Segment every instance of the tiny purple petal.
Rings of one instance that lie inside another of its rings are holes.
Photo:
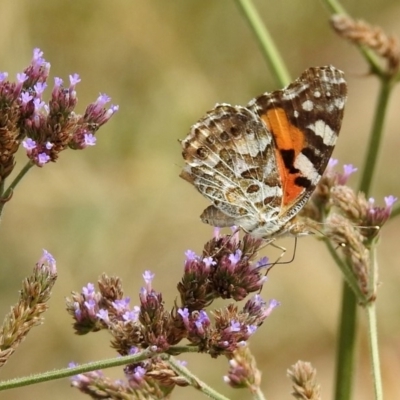
[[[43,107],[44,109],[45,104],[46,103],[39,98],[35,98],[33,101],[33,103],[35,107],[35,111],[40,111]]]
[[[236,265],[241,260],[242,252],[240,249],[236,249],[238,250],[233,254],[230,254],[228,258],[232,264],[232,265]]]
[[[45,147],[47,147],[45,148],[49,150],[55,145],[50,142],[46,142]]]
[[[36,93],[36,94],[40,96],[44,91],[46,89],[47,85],[45,82],[38,82],[34,85],[34,89]]]
[[[109,320],[108,310],[104,309],[100,309],[96,315],[97,317],[107,323],[111,320]]]
[[[23,147],[27,150],[30,151],[36,148],[36,142],[30,138],[26,138],[22,143]]]
[[[71,86],[75,86],[77,83],[81,82],[81,80],[78,74],[74,73],[76,74],[70,75],[69,76],[70,84]]]
[[[138,347],[134,346],[132,346],[129,351],[129,355],[133,355],[138,353],[140,351]]]
[[[84,142],[86,146],[94,146],[96,144],[97,138],[91,133],[87,134],[84,134]]]
[[[63,85],[63,80],[61,78],[57,77],[55,77],[54,80],[54,85],[57,87],[59,87]]]
[[[333,158],[330,158],[329,162],[328,163],[328,168],[332,169],[333,168],[338,164],[338,160]]]
[[[95,291],[95,288],[93,283],[88,283],[87,285],[82,288],[82,294],[84,295],[85,299],[91,298],[93,295]]]
[[[30,101],[32,100],[33,96],[31,95],[27,92],[23,92],[22,94],[21,92],[21,98],[22,104],[26,104]]]
[[[251,335],[255,333],[257,329],[257,326],[255,325],[248,325],[247,328],[248,334]]]
[[[230,329],[231,332],[239,332],[241,330],[241,326],[240,322],[236,321],[231,321],[231,325],[229,329]]]
[[[210,256],[208,257],[203,258],[203,260],[202,260],[206,267],[209,268],[212,266],[216,265],[216,260],[215,262],[211,256]]]
[[[43,52],[38,48],[35,48],[33,51],[33,60],[37,60],[41,58],[43,56]]]
[[[146,270],[142,275],[144,280],[147,285],[151,284],[151,283],[155,276],[155,274],[148,270]]]
[[[139,316],[137,311],[135,310],[131,310],[133,311],[127,311],[123,314],[122,318],[123,318],[125,322],[135,322],[137,321]]]
[[[384,197],[385,202],[386,206],[386,208],[391,210],[391,209],[393,205],[398,199],[399,198],[392,196],[394,195],[392,195]]]
[[[129,308],[130,299],[129,297],[125,297],[127,298],[119,299],[115,300],[112,304],[115,310],[119,312],[123,312],[130,309]]]
[[[8,73],[6,72],[0,72],[0,82],[1,82],[5,81],[8,77]]]
[[[50,157],[45,153],[40,153],[37,158],[37,161],[39,165],[43,165],[47,163],[48,161],[49,163]]]
[[[140,379],[144,377],[146,373],[146,369],[142,368],[144,367],[138,366],[134,369],[134,373],[135,377]]]
[[[95,103],[97,104],[95,105],[102,107],[108,102],[109,102],[111,98],[105,94],[100,94]]]
[[[17,81],[20,83],[24,83],[28,78],[28,76],[24,73],[17,73],[16,78],[17,76]]]
[[[265,256],[266,257],[262,257],[256,264],[256,268],[260,268],[268,266],[269,262],[269,258]]]
[[[343,166],[344,173],[347,177],[349,176],[358,170],[359,169],[350,164],[346,164],[344,165]]]
[[[186,261],[194,261],[197,257],[196,253],[195,252],[191,250],[188,250],[184,253],[186,257]]]
[[[93,299],[89,299],[89,300],[84,302],[84,304],[86,308],[89,312],[93,313],[97,304],[97,302]]]

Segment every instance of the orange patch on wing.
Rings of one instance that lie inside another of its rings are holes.
[[[276,146],[275,154],[280,176],[282,180],[283,194],[282,205],[286,207],[297,201],[298,197],[305,191],[304,187],[300,186],[295,183],[295,179],[302,175],[299,173],[290,173],[286,167],[282,158],[281,150],[294,150],[294,160],[305,146],[305,138],[303,132],[295,126],[290,123],[285,112],[282,108],[275,108],[267,111],[267,113],[261,117],[271,133],[273,134]]]

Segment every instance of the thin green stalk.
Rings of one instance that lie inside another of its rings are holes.
[[[276,82],[283,87],[287,85],[291,82],[290,75],[276,46],[270,34],[261,19],[251,0],[235,0],[238,6],[249,24],[255,35],[261,49],[261,51],[273,75]]]
[[[359,190],[363,192],[368,196],[370,189],[374,172],[376,171],[376,165],[381,142],[382,141],[383,127],[392,86],[391,82],[387,79],[382,79],[381,82],[380,92],[378,98],[373,124],[369,140],[368,149],[364,162],[363,173]]]
[[[171,368],[180,376],[182,376],[189,382],[191,386],[200,391],[210,398],[216,400],[229,400],[229,399],[216,391],[200,380],[186,368],[179,363],[174,357],[170,356],[166,356],[165,359],[168,363]]]
[[[2,195],[0,201],[0,218],[2,213],[5,203],[6,205],[6,201],[3,201],[9,199],[12,195],[15,188],[28,171],[32,168],[34,164],[30,161],[27,162],[27,163],[21,170],[17,176],[10,185],[7,189]]]
[[[383,394],[381,373],[380,366],[379,351],[377,335],[376,305],[376,301],[372,301],[366,306],[366,310],[368,319],[368,328],[369,338],[370,352],[372,371],[374,386],[375,400],[383,400]]]
[[[389,219],[392,219],[398,216],[399,214],[400,216],[400,204],[397,205],[393,208],[391,213]]]
[[[253,392],[253,399],[256,400],[266,400],[266,398],[263,393],[259,387],[258,386],[255,392]]]
[[[66,368],[58,370],[22,377],[0,382],[0,391],[39,383],[73,376],[79,374],[92,371],[118,366],[126,365],[132,363],[136,363],[148,359],[157,354],[148,350],[142,352],[137,354],[93,362],[70,368]]]
[[[336,369],[335,378],[335,400],[347,400],[351,399],[352,385],[353,381],[354,359],[356,340],[357,304],[355,294],[344,280],[342,287],[342,304],[340,313],[339,336],[337,351]]]
[[[372,375],[374,384],[375,400],[383,400],[383,394],[381,372],[380,367],[379,350],[377,334],[376,304],[375,298],[367,304],[366,308],[368,323],[368,327],[370,352],[372,371]],[[369,284],[374,296],[377,285],[377,280],[378,266],[376,254],[376,244],[373,244],[370,250],[370,263],[371,265],[370,280]]]
[[[357,298],[361,299],[366,298],[361,291],[353,273],[352,272],[350,266],[344,261],[342,259],[334,248],[332,244],[328,239],[325,242],[330,253],[332,257],[338,266],[345,277],[345,283],[350,287],[351,291],[355,293]]]

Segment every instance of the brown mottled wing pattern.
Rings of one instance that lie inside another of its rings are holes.
[[[216,226],[227,226],[238,225],[247,230],[252,230],[257,223],[256,219],[260,209],[265,209],[265,204],[277,214],[279,210],[282,192],[280,178],[276,169],[276,163],[272,141],[272,137],[267,131],[265,125],[258,116],[244,107],[222,104],[217,106],[195,124],[186,138],[182,141],[183,157],[187,165],[181,173],[181,177],[193,184],[200,192],[211,201],[213,205],[206,209],[202,216],[202,220]]]
[[[343,72],[331,66],[308,68],[299,78],[284,89],[270,93],[266,93],[251,101],[247,107],[259,115],[274,138],[277,164],[283,183],[283,191],[282,204],[280,216],[283,221],[288,221],[302,208],[314,190],[326,167],[335,145],[341,126],[347,92],[347,87]]]
[[[282,90],[264,94],[253,100],[245,107],[224,104],[218,105],[195,124],[186,138],[182,141],[183,155],[186,165],[180,176],[195,186],[213,204],[202,213],[203,221],[219,227],[237,225],[257,236],[268,237],[288,229],[285,225],[295,216],[310,196],[325,169],[333,149],[340,128],[346,96],[346,84],[342,72],[332,67],[309,68],[294,82]]]

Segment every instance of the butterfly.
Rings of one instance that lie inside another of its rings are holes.
[[[297,216],[310,197],[324,172],[335,145],[341,126],[347,94],[347,86],[343,72],[332,66],[308,68],[300,77],[283,89],[264,94],[251,100],[245,107],[226,104],[218,104],[190,128],[189,134],[181,141],[183,158],[186,164],[180,175],[184,179],[194,185],[197,190],[212,203],[201,215],[201,221],[217,227],[238,226],[255,237],[269,239],[284,235],[301,235],[310,233]]]

